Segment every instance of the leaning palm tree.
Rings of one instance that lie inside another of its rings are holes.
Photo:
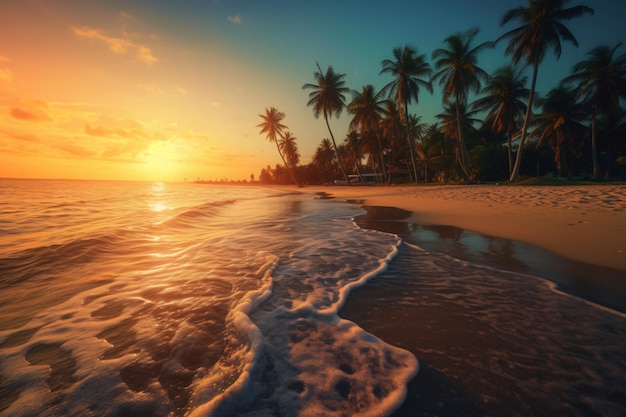
[[[433,91],[431,82],[426,79],[432,75],[432,68],[425,60],[425,54],[417,54],[417,51],[411,47],[406,46],[402,49],[397,47],[393,49],[393,60],[387,59],[382,61],[382,69],[380,73],[390,73],[395,79],[383,87],[380,93],[388,93],[389,98],[396,102],[401,120],[405,126],[406,130],[406,138],[408,142],[413,171],[415,182],[417,182],[417,170],[415,162],[413,139],[410,133],[408,105],[414,100],[418,103],[420,88],[423,87],[432,94]]]
[[[484,122],[486,126],[490,126],[494,133],[506,135],[508,144],[507,149],[508,153],[509,175],[511,174],[513,168],[512,151],[512,137],[523,119],[526,107],[523,97],[527,96],[529,91],[525,86],[527,77],[523,77],[514,69],[510,66],[506,66],[497,70],[484,87],[481,92],[484,96],[472,103],[472,108],[479,111],[484,111],[488,112]]]
[[[279,144],[279,137],[283,139],[283,131],[287,127],[281,123],[285,116],[285,112],[279,112],[276,108],[272,107],[266,110],[265,114],[258,115],[263,119],[263,122],[256,126],[261,128],[260,134],[265,133],[268,140],[276,144],[278,152],[283,162],[290,172],[293,180],[296,185],[299,185],[292,167],[287,162]]]
[[[462,173],[466,180],[470,179],[469,159],[464,136],[460,121],[461,115],[461,108],[467,105],[468,93],[479,93],[482,81],[486,81],[489,77],[487,73],[477,65],[479,52],[494,45],[488,41],[475,46],[471,44],[480,30],[475,28],[463,33],[458,33],[447,37],[444,41],[445,47],[435,50],[432,55],[435,60],[435,69],[437,70],[432,79],[437,80],[443,89],[443,104],[454,103],[457,117],[459,130],[456,136],[459,143],[459,158],[458,162]]]
[[[348,185],[350,185],[345,169],[344,170],[342,159],[329,123],[329,119],[334,114],[339,117],[345,106],[345,95],[349,90],[345,85],[344,78],[346,74],[336,74],[330,65],[324,75],[318,63],[317,67],[318,71],[314,72],[315,84],[306,84],[301,88],[314,90],[309,95],[309,100],[306,106],[313,106],[313,113],[317,119],[322,113],[330,134],[335,152],[343,178]]]
[[[372,85],[364,85],[361,92],[354,90],[352,100],[348,105],[348,112],[354,116],[349,126],[350,130],[359,132],[363,141],[373,137],[378,145],[376,157],[380,159],[379,165],[384,169],[383,150],[380,135],[380,123],[385,110],[384,106],[385,102],[380,92],[376,93]]]
[[[614,58],[615,51],[621,46],[621,42],[612,48],[608,46],[598,46],[587,54],[588,58],[576,64],[573,68],[573,74],[565,79],[565,83],[576,85],[579,92],[578,98],[582,98],[584,103],[589,105],[592,109],[591,120],[591,138],[592,146],[593,178],[598,179],[599,175],[596,139],[596,122],[598,115],[605,115],[613,109],[620,107],[620,98],[626,97],[626,52]]]
[[[562,21],[580,17],[585,14],[593,14],[595,10],[583,5],[566,8],[565,7],[571,0],[529,0],[528,7],[517,7],[506,12],[501,21],[501,26],[512,21],[519,21],[522,25],[502,35],[496,42],[506,39],[510,40],[505,53],[512,55],[512,59],[515,66],[524,59],[524,65],[533,67],[533,73],[527,103],[526,111],[514,167],[509,179],[511,181],[515,180],[519,174],[522,152],[524,146],[531,117],[539,64],[543,61],[548,49],[551,47],[558,60],[561,54],[561,40],[565,40],[578,47],[578,41]]]

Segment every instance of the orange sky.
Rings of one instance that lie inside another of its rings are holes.
[[[315,119],[301,85],[312,82],[316,63],[346,75],[346,87],[357,90],[369,83],[379,89],[391,80],[380,74],[382,60],[391,57],[392,48],[412,44],[430,60],[431,54],[448,35],[480,26],[477,42],[494,40],[505,31],[498,23],[505,12],[515,5],[523,5],[527,1],[503,2],[499,0],[441,0],[424,8],[421,3],[396,0],[385,3],[359,0],[306,2],[287,0],[256,1],[192,0],[177,3],[170,0],[4,0],[0,9],[0,177],[112,179],[150,180],[245,179],[258,175],[263,167],[281,162],[274,145],[258,134],[259,113],[272,106],[286,113],[285,123],[297,140],[303,164],[309,163],[317,145],[329,134],[322,119]],[[556,85],[589,50],[602,43],[613,46],[621,39],[626,2],[586,2],[596,9],[594,17],[585,17],[568,24],[580,43],[579,49],[565,43],[560,61],[549,55],[541,66],[537,88],[540,95]],[[424,92],[410,110],[432,124],[441,110],[441,94],[437,85],[433,96]],[[479,57],[481,66],[490,73],[511,61],[501,46]],[[344,140],[350,116],[344,111],[340,119],[330,119],[338,143]]]
[[[206,44],[201,48],[191,44],[177,44],[181,39],[162,35],[156,22],[146,22],[126,11],[100,5],[101,10],[94,10],[93,1],[89,11],[71,7],[71,2],[21,1],[3,5],[0,51],[0,177],[166,180],[203,179],[249,179],[251,173],[257,176],[264,165],[278,162],[272,145],[259,136],[255,126],[257,116],[264,108],[241,106],[243,85],[236,80],[243,66],[216,45]],[[216,61],[220,63],[219,74],[214,70]]]

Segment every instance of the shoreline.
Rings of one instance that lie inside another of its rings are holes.
[[[518,241],[533,245],[568,259],[594,265],[626,271],[626,186],[614,185],[580,186],[522,186],[466,185],[462,186],[351,186],[309,186],[297,189],[301,192],[324,194],[370,206],[395,207],[411,212],[410,217],[402,221],[429,226],[452,226],[494,237]]]
[[[407,417],[419,414],[443,417],[499,415],[574,415],[619,414],[626,410],[619,400],[625,393],[620,383],[626,374],[626,365],[621,354],[626,338],[623,313],[584,301],[578,296],[571,297],[545,289],[546,282],[535,273],[519,275],[514,269],[498,269],[498,258],[493,265],[453,260],[458,253],[429,248],[446,240],[472,249],[477,239],[492,240],[473,231],[463,230],[457,226],[421,226],[419,208],[414,205],[423,199],[394,190],[318,190],[319,198],[341,198],[364,207],[366,213],[354,219],[358,226],[398,234],[409,245],[403,244],[385,272],[351,293],[340,314],[388,343],[412,352],[420,361],[420,372],[407,386],[407,395],[403,404],[391,413],[391,417]],[[601,203],[590,204],[582,214],[573,208],[575,214],[589,216],[589,224],[601,218],[617,219],[613,227],[620,230],[625,211],[606,202],[610,197],[602,197]],[[590,288],[605,278],[601,276],[603,268],[596,263],[587,270],[579,270]],[[553,221],[559,220],[560,205],[551,206],[545,200],[542,215]],[[511,190],[500,192],[501,203],[486,202],[488,207],[503,208],[511,197]],[[443,225],[452,223],[451,216],[464,214],[449,208],[441,218]],[[541,251],[524,254],[549,265],[555,257],[542,258]],[[456,191],[441,190],[445,196],[463,203]],[[420,241],[419,232],[438,234],[432,241]],[[597,242],[607,230],[601,229],[589,236],[590,242]],[[600,250],[624,243],[622,238],[605,242]],[[431,198],[429,210],[448,200],[442,198]],[[575,260],[566,260],[576,267],[583,264]],[[500,238],[518,244],[519,238]],[[529,207],[523,203],[515,203],[520,210]],[[622,270],[615,270],[617,279],[623,277]],[[425,251],[412,246],[416,240]],[[554,229],[567,228],[561,221]],[[625,280],[619,279],[621,289],[625,288]],[[612,190],[599,190],[611,196]],[[478,201],[471,209],[486,203]],[[504,257],[515,258],[505,250]],[[563,198],[558,192],[553,198]],[[564,197],[561,204],[569,204]]]

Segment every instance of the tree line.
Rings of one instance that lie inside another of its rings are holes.
[[[431,55],[433,63],[411,46],[393,48],[391,59],[382,60],[380,74],[390,74],[393,80],[378,91],[371,85],[364,85],[361,90],[351,90],[345,86],[345,74],[338,73],[329,65],[325,71],[317,64],[313,83],[304,84],[303,89],[310,90],[307,105],[311,107],[316,118],[323,117],[329,133],[316,148],[312,161],[307,165],[301,165],[296,138],[283,123],[286,114],[273,107],[266,108],[258,127],[268,140],[275,143],[284,165],[263,169],[259,177],[260,182],[322,184],[331,183],[340,178],[349,185],[349,174],[373,173],[381,182],[462,182],[515,180],[521,175],[543,175],[549,172],[558,177],[571,177],[585,174],[594,179],[626,177],[626,112],[622,106],[626,95],[626,53],[617,53],[623,44],[597,46],[572,68],[569,74],[543,97],[535,91],[540,64],[549,52],[560,58],[563,41],[578,46],[578,41],[563,22],[595,12],[592,8],[582,5],[567,7],[569,0],[529,0],[527,6],[513,8],[502,16],[501,27],[515,22],[517,26],[493,41],[476,44],[477,28],[451,35]],[[422,92],[432,93],[436,82],[442,89],[442,110],[434,124],[423,123],[420,116],[409,113],[409,105],[418,102]],[[490,75],[480,67],[478,57],[481,52],[504,42],[511,62]],[[338,117],[345,109],[352,117],[343,143],[338,143],[329,123],[333,116]],[[522,70],[532,68],[530,87]]]

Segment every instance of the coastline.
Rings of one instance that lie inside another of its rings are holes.
[[[591,264],[626,271],[626,186],[616,185],[572,186],[523,186],[466,185],[462,186],[308,186],[298,190],[309,193],[326,193],[333,197],[348,200],[354,200],[364,205],[394,207],[410,211],[412,215],[403,221],[424,225],[442,225],[453,226],[491,236],[523,242],[542,248],[566,258]]]

